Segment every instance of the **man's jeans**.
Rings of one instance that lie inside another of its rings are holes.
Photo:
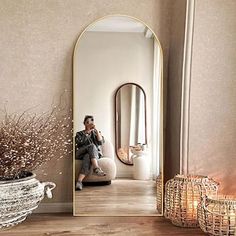
[[[99,159],[99,153],[95,144],[90,144],[88,145],[77,149],[76,157],[77,155],[78,159],[82,160],[82,166],[80,172],[80,174],[88,175],[90,172],[91,163],[91,159],[95,158],[98,159]]]

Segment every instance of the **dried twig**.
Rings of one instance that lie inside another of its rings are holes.
[[[54,106],[52,110],[49,112],[38,115],[34,114],[30,114],[27,110],[19,114],[8,114],[7,109],[4,110],[5,114],[4,120],[0,124],[0,180],[12,179],[19,178],[24,171],[32,171],[53,158],[58,158],[66,156],[72,152],[72,134],[70,126],[72,121],[71,114],[61,115],[65,111],[58,106]]]

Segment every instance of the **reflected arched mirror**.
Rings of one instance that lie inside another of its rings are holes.
[[[147,140],[146,117],[146,95],[142,87],[134,83],[128,83],[119,87],[116,92],[115,97],[115,123],[116,153],[121,162],[128,165],[133,165],[132,149],[138,145],[142,146],[147,145]]]
[[[73,184],[73,215],[78,216],[157,216],[162,215],[163,209],[163,105],[162,70],[163,58],[161,46],[155,34],[145,23],[132,17],[119,15],[112,15],[100,19],[90,24],[80,35],[75,46],[73,60]]]

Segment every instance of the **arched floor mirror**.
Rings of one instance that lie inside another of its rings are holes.
[[[161,45],[155,33],[143,22],[133,17],[122,15],[110,15],[97,20],[89,25],[78,38],[74,51],[73,64],[73,176],[73,216],[159,216],[163,214],[163,57]]]

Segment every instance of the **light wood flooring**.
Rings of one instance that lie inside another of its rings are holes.
[[[173,225],[162,217],[74,217],[70,214],[33,214],[26,219],[23,223],[8,230],[2,231],[0,229],[0,236],[66,236],[95,235],[102,236],[106,235],[121,236],[158,236],[168,236],[172,235],[183,236],[204,236],[204,235],[199,228],[180,228]]]
[[[82,191],[75,191],[75,215],[108,215],[112,216],[123,215],[145,215],[147,216],[161,214],[156,209],[156,185],[155,181],[145,181],[129,179],[117,179],[112,181],[111,185],[99,186],[85,186]]]

